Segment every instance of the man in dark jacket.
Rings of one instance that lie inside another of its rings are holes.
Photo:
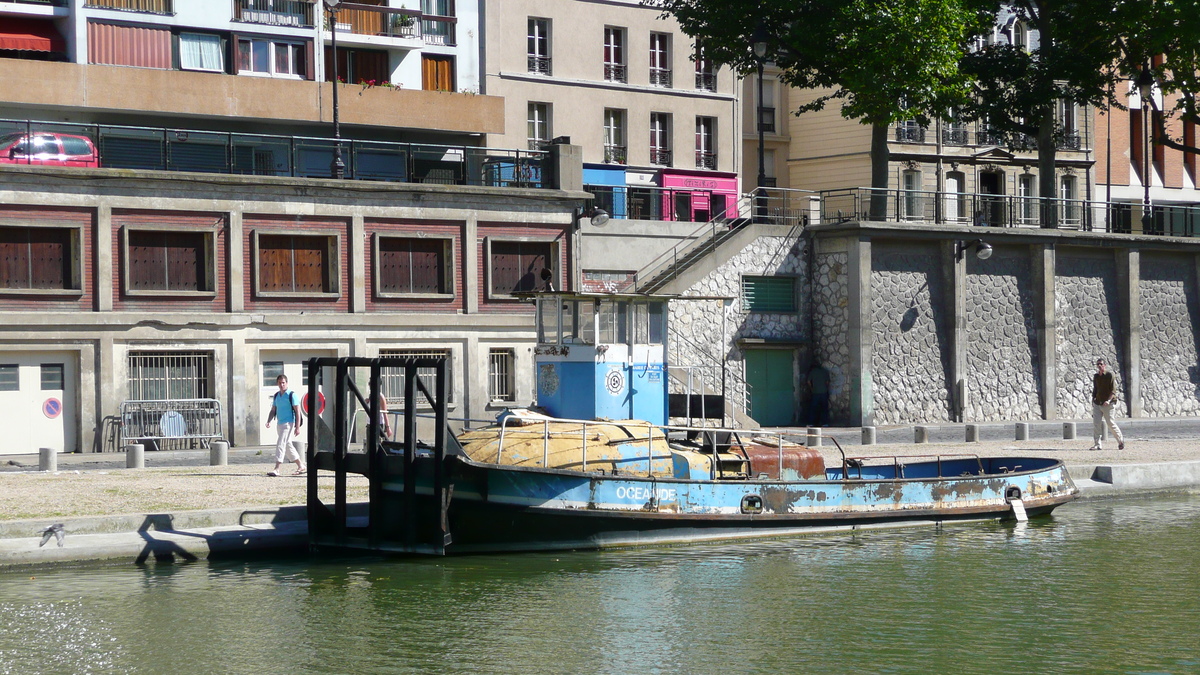
[[[1102,358],[1097,360],[1097,372],[1093,377],[1092,405],[1093,415],[1093,433],[1094,443],[1091,450],[1102,450],[1101,435],[1103,426],[1105,422],[1118,442],[1118,449],[1123,450],[1125,446],[1122,433],[1112,418],[1112,408],[1117,396],[1117,391],[1115,375],[1106,369],[1106,361]]]

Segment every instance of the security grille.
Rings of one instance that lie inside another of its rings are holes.
[[[211,396],[211,375],[212,353],[181,351],[177,352],[129,352],[128,363],[128,400],[153,400],[204,399]]]
[[[515,401],[515,390],[513,378],[515,355],[513,349],[491,349],[489,353],[489,398],[493,401]]]
[[[405,370],[401,368],[383,368],[381,374],[381,384],[385,398],[390,402],[397,401],[403,401],[405,388]],[[382,358],[411,358],[426,357],[433,358],[446,357],[446,373],[448,382],[453,382],[451,366],[451,353],[449,349],[436,350],[389,349],[382,349],[378,355]],[[430,393],[434,392],[436,372],[434,368],[418,368],[418,377]],[[453,387],[448,386],[447,391],[448,402],[453,402]],[[418,394],[418,400],[424,401],[424,397]]]

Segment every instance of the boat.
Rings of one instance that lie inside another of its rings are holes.
[[[660,296],[551,292],[534,295],[539,342],[535,350],[538,408],[509,409],[481,425],[462,424],[455,432],[447,413],[446,365],[437,357],[312,359],[308,382],[335,382],[331,428],[324,434],[310,424],[309,529],[313,546],[431,555],[600,548],[791,536],[862,529],[1043,516],[1077,496],[1078,491],[1061,460],[1033,457],[985,457],[964,453],[911,457],[849,456],[833,437],[826,448],[811,447],[770,431],[677,419],[694,403],[716,403],[725,422],[723,396],[669,391],[667,302],[679,299]],[[404,374],[403,406],[393,410],[395,438],[384,438],[379,425],[381,380],[386,368]],[[365,475],[370,485],[365,514],[351,509],[345,494],[349,473]],[[321,500],[317,481],[324,471],[336,474],[333,507]],[[365,421],[363,440],[355,446],[348,422],[360,410]]]

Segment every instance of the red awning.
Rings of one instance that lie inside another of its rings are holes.
[[[0,50],[15,50],[53,52],[66,52],[65,42],[55,27],[52,21],[48,20],[21,18],[5,18],[0,20]]]

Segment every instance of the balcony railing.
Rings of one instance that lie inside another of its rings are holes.
[[[666,221],[706,222],[712,219],[736,218],[738,214],[734,195],[704,190],[631,186],[585,185],[584,190],[593,194],[596,205],[609,213],[613,218],[620,219]]]
[[[650,150],[650,163],[654,165],[665,166],[671,166],[672,160],[672,151],[668,149],[658,148],[652,148]]]
[[[701,169],[716,170],[717,166],[717,157],[716,153],[697,150],[695,156],[695,162],[696,168]]]
[[[1004,135],[1000,132],[991,128],[976,132],[976,144],[982,146],[1002,146],[1005,144]]]
[[[271,25],[309,27],[313,26],[314,4],[311,0],[234,0],[233,11],[233,20],[238,21]]]
[[[46,132],[86,136],[94,141],[101,168],[316,178],[330,178],[330,167],[337,143],[329,138],[230,133],[179,129],[0,120],[0,134]],[[348,179],[412,183],[434,183],[504,187],[543,187],[546,152],[496,149],[426,143],[399,143],[348,139],[340,141]]]
[[[528,64],[528,72],[549,76],[552,72],[551,68],[552,62],[550,57],[530,54],[527,56]]]
[[[711,91],[715,92],[717,88],[717,81],[716,74],[712,72],[696,72],[696,89],[704,91]]]
[[[360,35],[412,38],[420,37],[421,24],[419,11],[398,9],[368,5],[341,3],[337,13],[338,30]]]
[[[85,7],[111,9],[160,14],[173,14],[173,0],[87,0]]]
[[[650,68],[649,75],[649,81],[651,86],[670,88],[672,87],[672,70],[663,68]]]
[[[67,4],[67,0],[6,0],[9,2],[14,2],[18,4],[35,4],[59,7],[66,6]]]
[[[758,106],[758,112],[760,128],[764,133],[775,133],[776,129],[776,108],[772,106]]]
[[[627,147],[620,145],[610,145],[606,144],[604,150],[604,162],[608,163],[627,164]]]
[[[1057,149],[1061,150],[1078,151],[1082,148],[1082,140],[1080,134],[1075,132],[1056,134],[1056,141]]]
[[[627,82],[627,69],[625,65],[612,63],[604,63],[604,79],[607,81],[624,83]]]
[[[926,129],[917,124],[913,123],[902,123],[896,126],[896,141],[910,143],[921,143],[925,142],[925,137]]]
[[[421,21],[421,36],[426,44],[452,46],[456,45],[456,18],[452,16],[443,16],[423,15]]]
[[[947,145],[967,145],[969,142],[969,132],[965,127],[956,125],[948,125],[942,128],[943,143]]]

